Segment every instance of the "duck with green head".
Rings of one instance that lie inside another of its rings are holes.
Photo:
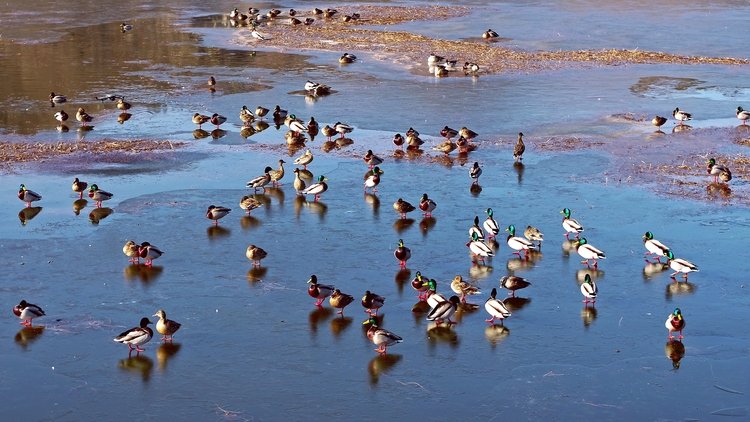
[[[580,289],[585,298],[583,302],[587,304],[590,302],[593,304],[594,303],[598,293],[598,288],[595,282],[591,278],[590,274],[586,274],[585,277],[584,283],[581,284]]]
[[[707,166],[707,173],[714,176],[714,182],[718,182],[718,178],[723,174],[728,174],[729,175],[728,179],[731,180],[731,171],[727,167],[723,165],[717,164],[713,157],[706,162]],[[722,179],[727,178],[725,175]]]
[[[484,242],[485,241],[479,240],[478,232],[473,232],[471,236],[472,236],[472,240],[465,245],[470,248],[470,250],[474,256],[484,263],[484,258],[494,256],[494,252],[491,247]]]
[[[586,260],[580,263],[589,266],[589,260],[593,260],[593,267],[596,268],[598,259],[606,259],[604,252],[598,249],[591,245],[587,242],[586,238],[582,238],[575,242],[576,250],[580,256]]]
[[[415,276],[411,283],[411,287],[419,293],[417,297],[420,300],[425,300],[427,296],[429,289],[429,284],[426,278],[423,277],[420,271],[417,271]]]
[[[671,334],[674,332],[680,332],[677,338],[682,339],[683,337],[682,332],[685,327],[686,323],[683,317],[679,308],[676,308],[668,317],[665,323],[665,327],[668,329],[669,333],[668,339],[672,339],[675,337]]]
[[[508,246],[515,250],[513,254],[521,255],[522,250],[524,254],[524,258],[528,257],[529,250],[533,250],[536,249],[535,245],[530,241],[526,239],[521,237],[515,236],[515,225],[510,225],[505,231],[510,233],[506,239]]]
[[[335,288],[332,286],[324,284],[319,284],[316,275],[312,275],[310,279],[306,282],[311,284],[308,289],[308,294],[318,301],[314,304],[318,307],[322,307],[322,304],[326,297],[329,297],[334,292]]]
[[[689,261],[681,258],[674,258],[673,252],[669,249],[664,255],[668,257],[667,265],[675,272],[670,275],[671,279],[675,279],[675,275],[679,273],[684,273],[681,277],[687,281],[689,272],[698,272],[699,270],[697,266]]]
[[[448,300],[441,294],[436,292],[436,287],[437,283],[435,279],[430,279],[428,283],[428,290],[426,298],[427,304],[432,308],[436,307],[440,303]]]
[[[362,306],[365,308],[365,312],[369,314],[373,317],[377,316],[379,308],[385,305],[384,304],[385,298],[376,294],[372,293],[368,290],[367,290],[361,301]]]
[[[645,256],[654,255],[659,263],[660,261],[660,257],[665,255],[671,249],[658,240],[654,239],[653,232],[648,231],[642,236],[644,245],[647,250]]]
[[[375,317],[371,317],[362,324],[369,324],[371,325],[367,332],[367,336],[375,345],[380,346],[374,350],[381,354],[386,354],[387,347],[402,342],[402,338],[387,330],[378,327]]]
[[[321,194],[327,191],[328,185],[324,182],[328,180],[324,175],[318,175],[317,182],[312,184],[303,190],[301,194],[308,195],[314,195],[314,201],[318,202]]]
[[[449,318],[456,312],[460,303],[460,299],[454,295],[449,300],[438,303],[429,313],[426,319],[430,321],[435,321],[438,326],[446,319],[449,326],[457,323]]]
[[[485,308],[492,318],[491,319],[487,319],[484,321],[494,324],[494,320],[497,319],[502,323],[504,319],[511,316],[511,312],[507,308],[503,302],[497,299],[496,300],[497,289],[493,288],[490,295],[490,298],[487,299],[485,303]]]
[[[746,121],[750,119],[750,111],[746,110],[745,110],[741,107],[737,107],[736,112],[736,117],[741,120],[743,125],[745,125]]]
[[[492,208],[488,208],[485,212],[487,213],[487,217],[483,224],[484,229],[487,233],[488,238],[492,238],[499,234],[499,228],[498,224],[494,218],[494,213]]]
[[[394,256],[399,262],[399,266],[402,268],[406,268],[406,263],[411,257],[411,252],[409,248],[404,246],[403,240],[399,239],[398,243],[398,247],[394,251]]]
[[[584,231],[584,227],[578,222],[574,219],[570,218],[571,212],[568,208],[565,208],[559,213],[564,215],[562,222],[563,227],[566,231],[565,235],[568,239],[570,234],[575,234],[575,238],[578,239],[580,235],[580,233]]]
[[[27,207],[30,207],[32,202],[38,201],[42,199],[42,196],[33,191],[27,189],[24,184],[19,185],[18,198],[27,204]]]

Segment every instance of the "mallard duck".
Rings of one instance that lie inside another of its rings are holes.
[[[490,298],[487,299],[485,303],[485,308],[492,318],[491,319],[487,319],[484,321],[494,324],[494,320],[497,319],[502,323],[503,319],[511,316],[511,312],[507,308],[504,303],[496,298],[497,293],[497,289],[493,288],[490,295]]]
[[[438,304],[448,300],[441,294],[436,292],[436,286],[437,282],[433,279],[430,279],[427,284],[428,284],[428,289],[426,297],[427,304],[432,308],[435,308]]]
[[[728,168],[722,165],[717,164],[713,157],[706,162],[707,166],[707,173],[714,176],[714,182],[718,182],[718,178],[722,172],[729,172]]]
[[[568,238],[569,234],[574,233],[576,234],[575,238],[578,239],[580,235],[584,230],[583,226],[574,219],[570,218],[571,211],[568,208],[564,208],[560,213],[565,215],[562,221],[562,224],[567,233],[563,234]]]
[[[459,135],[470,141],[478,136],[479,135],[475,132],[471,130],[466,127],[462,127],[459,131]]]
[[[593,267],[596,268],[598,259],[604,259],[606,258],[603,252],[589,244],[585,238],[581,238],[581,239],[575,242],[576,246],[576,250],[581,257],[585,258],[585,261],[581,261],[582,265],[583,264],[589,265],[589,260],[593,260]]]
[[[248,126],[255,121],[255,117],[251,111],[244,105],[243,105],[239,115],[240,120],[243,122],[243,126]]]
[[[218,220],[224,217],[230,213],[231,209],[221,206],[210,205],[207,210],[206,215],[208,219],[214,220],[213,224],[218,225]]]
[[[652,124],[655,126],[659,127],[659,128],[665,124],[667,120],[667,118],[656,115],[652,120]]]
[[[676,108],[673,112],[673,117],[677,120],[678,120],[680,125],[682,125],[684,121],[688,120],[692,120],[692,116],[691,113],[688,113],[684,111],[679,110],[679,108]]]
[[[271,180],[273,186],[280,186],[282,185],[278,182],[284,177],[285,173],[283,166],[286,162],[282,159],[281,158],[278,162],[279,167],[278,170],[271,170],[269,173]]]
[[[475,295],[481,293],[480,289],[476,286],[464,281],[463,280],[461,274],[454,277],[451,283],[451,289],[457,294],[461,295],[461,302],[465,302],[466,296],[469,295]]]
[[[654,255],[660,263],[660,257],[665,255],[670,249],[658,240],[654,239],[652,232],[648,231],[642,236],[644,245],[647,250],[646,256],[650,255]]]
[[[261,248],[251,244],[246,251],[246,257],[252,261],[252,266],[261,266],[261,260],[267,257],[267,252]]]
[[[522,277],[512,276],[505,276],[500,279],[500,286],[511,291],[509,295],[515,297],[515,291],[525,288],[532,284]]]
[[[447,126],[447,125],[440,131],[440,135],[449,140],[457,136],[458,136],[458,131]]]
[[[732,180],[732,175],[728,168],[723,171],[719,174],[719,179],[726,184],[730,181]]]
[[[126,102],[122,99],[119,99],[117,103],[116,102],[116,107],[120,110],[124,111],[129,109],[133,106],[130,103]]]
[[[83,199],[82,198],[84,192],[87,188],[88,186],[87,182],[80,181],[78,178],[75,178],[72,184],[72,189],[74,192],[78,192],[80,194],[79,198]]]
[[[379,184],[381,180],[380,175],[384,173],[380,168],[376,166],[376,167],[366,173],[364,183],[364,189],[365,193],[368,188],[371,188],[372,193],[378,192],[376,188]]]
[[[259,118],[262,122],[264,116],[266,116],[269,112],[270,110],[261,106],[258,106],[255,111],[255,113]]]
[[[443,152],[445,157],[447,157],[449,153],[457,149],[458,147],[457,143],[452,142],[449,140],[446,141],[433,147],[432,149],[437,151],[439,152]]]
[[[515,225],[510,225],[505,231],[510,233],[506,239],[508,246],[515,250],[514,254],[521,255],[521,251],[523,251],[525,259],[528,256],[529,250],[533,250],[536,249],[535,245],[530,241],[524,238],[519,237],[515,235]]]
[[[315,121],[314,117],[311,117],[307,125],[307,131],[308,133],[311,137],[317,135],[319,131],[319,125],[317,121]]]
[[[540,242],[536,246],[539,250],[541,247],[541,243],[543,240],[543,234],[537,229],[531,226],[527,226],[527,227],[524,231],[524,235],[528,240],[532,242],[536,241]]]
[[[181,325],[175,321],[167,319],[166,314],[163,310],[158,310],[153,316],[159,317],[159,321],[157,321],[156,325],[156,329],[158,333],[162,334],[163,336],[160,340],[172,342],[174,333],[180,329]]]
[[[368,150],[366,154],[363,159],[364,161],[369,167],[371,169],[375,166],[379,165],[383,163],[383,159],[374,154],[372,150]]]
[[[457,70],[456,66],[458,61],[456,60],[446,60],[444,64],[438,65],[442,67],[447,71],[453,71]]]
[[[310,164],[314,159],[314,157],[310,149],[308,148],[307,148],[304,154],[300,156],[294,160],[293,164],[298,165],[303,165],[303,168],[306,169],[306,165]]]
[[[254,188],[254,191],[257,191],[257,188],[262,188],[264,194],[266,191],[265,186],[271,182],[271,178],[270,173],[273,169],[267,166],[264,171],[264,174],[253,179],[246,184],[246,188]]]
[[[395,135],[392,142],[398,149],[401,149],[405,142],[405,138],[399,133]]]
[[[14,306],[13,311],[15,315],[24,321],[20,323],[22,325],[31,326],[33,322],[33,318],[37,318],[46,315],[42,308],[37,305],[28,303],[23,299],[18,305]]]
[[[254,198],[249,196],[243,196],[239,203],[240,209],[246,210],[246,215],[250,215],[252,210],[256,209],[263,206],[263,204]]]
[[[149,342],[153,336],[153,330],[147,326],[150,324],[154,324],[147,318],[145,317],[141,319],[139,327],[132,328],[122,333],[113,340],[128,345],[130,351],[133,351],[133,345],[135,345],[135,349],[138,353],[144,351],[140,346]]]
[[[308,294],[317,300],[315,305],[320,308],[325,298],[331,296],[335,289],[334,287],[329,285],[323,284],[319,284],[316,275],[312,275],[310,279],[306,282],[311,284],[308,289]]]
[[[324,13],[324,17],[327,18],[332,18],[338,11],[335,9],[326,9],[326,10]]]
[[[424,217],[432,217],[432,211],[436,208],[437,204],[424,193],[420,199],[419,208],[423,213]]]
[[[398,247],[394,251],[394,257],[399,261],[399,265],[402,269],[406,267],[406,263],[411,257],[411,251],[409,248],[405,247],[402,239],[399,239],[398,243]]]
[[[476,233],[477,235],[477,240],[483,241],[485,240],[484,235],[484,233],[482,229],[479,225],[479,220],[478,216],[475,216],[474,222],[473,226],[469,229],[469,237],[473,239],[474,234]]]
[[[237,18],[240,13],[238,9],[236,8],[235,8],[229,13],[230,18],[234,19]]]
[[[66,96],[62,95],[57,95],[53,92],[51,92],[49,96],[49,101],[52,103],[62,103],[67,101],[67,100]]]
[[[342,293],[339,289],[335,289],[331,295],[330,294],[329,302],[332,307],[339,309],[341,309],[335,313],[343,315],[344,308],[350,304],[354,302],[354,297],[350,295]]]
[[[446,319],[449,326],[456,323],[449,318],[456,312],[461,299],[454,295],[449,300],[438,303],[428,314],[426,319],[430,321],[436,321],[437,325],[440,325]]]
[[[420,148],[424,143],[424,141],[420,139],[418,134],[408,134],[406,139],[407,147],[408,150],[419,150]]]
[[[354,62],[354,59],[353,59],[346,54],[343,54],[339,59],[339,63],[344,64],[349,64]]]
[[[345,134],[351,133],[353,131],[353,127],[350,126],[346,124],[339,122],[337,122],[333,127],[341,136],[341,138],[344,138]]]
[[[35,192],[27,189],[22,183],[19,187],[18,196],[19,199],[26,203],[29,208],[32,202],[38,201],[42,199],[42,196]]]
[[[520,161],[522,160],[522,156],[525,151],[525,145],[522,138],[523,138],[523,133],[519,132],[518,137],[518,139],[517,143],[514,148],[513,157],[515,160]]]
[[[471,232],[472,239],[465,245],[469,248],[476,258],[479,258],[483,263],[485,257],[490,257],[494,256],[494,252],[491,247],[487,245],[484,241],[480,240],[477,232]]]
[[[476,63],[470,62],[465,62],[463,66],[463,69],[465,73],[475,73],[479,71],[479,67]]]
[[[598,288],[595,282],[591,278],[590,274],[585,274],[585,281],[581,284],[580,289],[585,298],[583,302],[588,304],[589,300],[592,304],[594,303],[598,293]]]
[[[219,126],[225,122],[226,122],[227,118],[216,113],[214,113],[210,119],[210,122],[215,125],[218,130]]]
[[[259,40],[264,40],[266,39],[264,35],[257,30],[253,24],[253,28],[251,34],[252,37]]]
[[[80,122],[81,122],[83,126],[86,126],[86,123],[93,121],[93,117],[88,114],[87,114],[83,108],[79,108],[76,114],[76,119]]]
[[[429,289],[429,284],[427,280],[422,275],[420,271],[417,271],[415,276],[411,283],[411,287],[419,293],[417,298],[421,300],[425,300]]]
[[[120,26],[121,31],[124,32],[129,31],[133,29],[133,26],[130,24],[125,23],[121,23]]]
[[[377,323],[375,318],[371,317],[369,320],[364,322],[364,324],[370,323],[371,327],[367,330],[367,336],[375,345],[380,346],[374,350],[381,354],[386,354],[387,347],[402,342],[402,338],[387,330],[378,328]]]
[[[484,32],[482,36],[484,39],[488,39],[491,40],[499,36],[496,32],[491,29],[488,29],[488,30]]]
[[[273,111],[273,116],[274,120],[281,120],[285,119],[289,111],[281,109],[279,105],[276,105]]]
[[[290,25],[295,26],[302,24],[302,21],[296,18],[292,17],[290,17],[289,21]]]
[[[343,57],[344,56],[348,58],[353,61],[355,61],[357,60],[357,56],[353,54],[349,53],[344,53]]]
[[[134,241],[130,240],[123,247],[123,253],[130,258],[129,262],[138,263],[140,258],[139,253],[139,247]]]
[[[336,135],[337,131],[333,128],[328,125],[326,125],[321,131],[322,134],[328,138],[326,139],[330,142],[332,137]]]
[[[92,184],[88,189],[88,195],[91,199],[95,201],[95,207],[101,207],[103,201],[109,200],[113,197],[112,193],[99,189],[97,184]]]
[[[679,308],[676,308],[668,317],[665,323],[665,327],[668,329],[669,333],[668,339],[672,339],[675,337],[671,334],[674,332],[680,332],[677,338],[681,339],[683,338],[682,331],[684,330],[686,323],[683,317]]]
[[[297,195],[302,195],[302,191],[304,191],[306,187],[306,186],[305,182],[300,178],[300,170],[296,167],[293,172],[294,172],[295,176],[295,180],[293,184],[294,187]]]
[[[324,182],[328,179],[323,175],[318,175],[317,182],[310,185],[302,191],[302,194],[307,195],[314,195],[314,201],[318,202],[321,194],[327,191],[328,185]]]
[[[478,184],[478,180],[482,173],[482,170],[478,162],[475,162],[470,170],[469,174],[472,179],[474,179],[474,184]]]
[[[445,77],[449,75],[448,71],[444,65],[436,65],[434,68],[434,75],[437,77]]]
[[[330,87],[326,85],[322,84],[319,84],[313,89],[312,94],[315,96],[322,96],[330,94]]]
[[[385,298],[373,293],[368,290],[361,300],[361,305],[365,308],[365,312],[373,316],[377,316],[378,311],[384,304]]]
[[[216,81],[214,77],[212,76],[211,75],[207,82],[207,85],[211,87],[214,87],[216,85]]]
[[[399,198],[393,205],[394,210],[396,210],[401,218],[406,218],[406,214],[415,210],[416,209],[413,205],[406,201],[401,198]]]
[[[496,236],[499,232],[499,227],[494,217],[494,213],[492,208],[488,208],[485,212],[487,213],[487,217],[483,224],[484,229],[487,233],[488,238],[492,238]]]
[[[192,116],[192,121],[193,123],[198,125],[200,130],[202,128],[202,124],[206,123],[207,122],[211,119],[209,116],[203,115],[199,113],[195,113],[193,117]]]
[[[664,254],[668,259],[667,264],[675,272],[669,275],[673,280],[678,273],[684,273],[681,277],[687,281],[689,272],[698,272],[699,270],[696,265],[684,259],[680,258],[674,258],[673,252],[670,250],[666,250],[668,251]]]
[[[433,66],[434,66],[445,61],[445,57],[437,55],[433,53],[432,52],[428,58],[428,65]]]
[[[146,260],[145,265],[147,266],[151,266],[154,259],[161,257],[164,253],[156,247],[152,245],[148,242],[143,242],[139,247],[139,257]]]
[[[746,121],[750,119],[750,111],[746,110],[745,110],[741,107],[737,107],[736,112],[736,117],[741,120],[743,125],[745,125]]]
[[[55,119],[59,121],[62,124],[68,120],[69,116],[64,110],[61,110],[54,114]]]
[[[318,8],[314,8],[313,10],[313,14],[316,15],[322,15],[324,13],[323,10],[322,10]]]
[[[267,14],[268,18],[272,19],[276,17],[282,13],[280,10],[276,9],[271,9]]]

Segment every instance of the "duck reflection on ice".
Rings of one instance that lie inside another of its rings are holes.
[[[226,136],[228,132],[226,130],[220,129],[214,129],[210,134],[211,137],[215,140],[217,140]]]
[[[95,224],[99,224],[100,221],[106,218],[114,212],[112,208],[106,207],[101,208],[95,208],[90,212],[89,217],[90,223]]]
[[[672,130],[672,132],[673,134],[681,132],[686,132],[692,130],[692,126],[686,125],[687,124],[682,124],[680,125],[675,125]]]
[[[18,217],[22,225],[26,226],[26,223],[34,218],[42,211],[43,207],[36,206],[34,207],[25,207],[18,213]]]
[[[715,182],[710,184],[706,188],[706,192],[709,197],[718,197],[727,198],[731,196],[731,189],[728,184]]]
[[[507,327],[503,325],[499,325],[491,324],[486,327],[485,332],[485,336],[493,349],[499,344],[503,342],[509,335],[510,331]]]
[[[668,301],[672,300],[673,296],[678,295],[684,295],[693,294],[697,288],[696,285],[690,283],[686,281],[678,282],[676,280],[666,285],[665,299]]]
[[[521,162],[516,161],[515,163],[514,161],[513,167],[517,175],[517,182],[520,186],[522,183],[522,179],[524,171],[524,164]]]
[[[86,207],[88,203],[89,202],[85,199],[79,199],[75,201],[72,205],[75,215],[80,215],[80,211]]]
[[[470,185],[470,193],[474,196],[478,196],[482,191],[482,187],[478,184],[474,184]]]
[[[161,274],[164,268],[163,266],[148,266],[144,264],[136,263],[124,267],[124,275],[127,281],[133,281],[139,279],[145,286],[156,280]]]
[[[337,338],[345,329],[351,325],[353,321],[353,317],[346,317],[342,315],[342,316],[332,319],[330,323],[330,329],[332,334]]]
[[[576,240],[574,239],[567,239],[562,243],[561,248],[562,246],[563,256],[565,258],[569,258],[571,253],[577,253],[576,248]]]
[[[117,119],[119,124],[123,124],[124,122],[129,120],[132,116],[132,114],[131,113],[124,112],[120,114],[119,114]]]
[[[669,268],[668,264],[661,262],[653,262],[646,260],[646,264],[642,272],[644,281],[650,281],[657,275],[663,272],[668,270]]]
[[[471,314],[476,312],[480,309],[480,305],[465,302],[458,304],[457,309],[453,316],[456,322],[461,322],[463,317]]]
[[[394,279],[398,288],[399,295],[403,293],[404,285],[411,280],[411,270],[407,268],[401,268],[395,275]]]
[[[308,319],[310,325],[310,329],[313,334],[317,334],[319,324],[334,315],[333,309],[326,307],[315,307],[317,308],[310,312]]]
[[[380,204],[380,200],[377,195],[370,193],[365,193],[364,196],[365,202],[372,208],[373,212],[373,216],[377,218],[379,215]]]
[[[590,304],[586,303],[584,308],[581,310],[580,314],[584,324],[584,327],[587,328],[590,326],[597,317],[598,313],[597,309],[594,306],[594,304],[588,305]]]
[[[255,266],[247,272],[246,277],[248,282],[251,286],[258,282],[263,282],[263,279],[268,271],[268,267],[261,267]]]
[[[513,312],[518,311],[530,304],[531,300],[530,298],[524,298],[515,296],[513,297],[509,297],[503,300],[503,303],[509,311]]]
[[[165,370],[169,360],[176,355],[179,351],[181,347],[181,343],[164,342],[157,348],[156,353],[157,360],[159,369],[163,371]]]
[[[280,206],[283,206],[284,201],[285,197],[285,194],[283,190],[277,187],[266,187],[266,192],[269,197],[275,198]]]
[[[667,342],[665,346],[665,353],[672,363],[672,367],[676,370],[680,368],[680,360],[684,357],[685,353],[685,347],[681,341],[676,339],[672,339]]]
[[[118,362],[118,367],[124,370],[134,372],[132,373],[140,374],[143,382],[148,382],[152,373],[154,365],[153,360],[145,355],[136,354],[135,356],[130,356],[126,359],[123,359]]]
[[[379,377],[396,364],[402,359],[402,356],[397,354],[379,354],[370,361],[368,365],[368,372],[370,376],[370,382],[373,386],[378,383]]]
[[[258,218],[251,216],[248,215],[241,217],[240,222],[241,228],[245,230],[248,230],[259,226],[263,223]]]
[[[413,305],[412,309],[412,313],[418,325],[422,324],[423,321],[425,321],[425,316],[431,309],[430,305],[426,301],[421,300]]]
[[[437,221],[435,217],[425,217],[420,221],[419,226],[423,236],[427,236],[428,232],[435,226]]]
[[[452,324],[443,324],[439,325],[432,321],[427,327],[426,332],[428,339],[428,343],[431,349],[435,347],[439,343],[446,343],[450,344],[452,348],[457,348],[460,343],[457,333],[451,328]]]
[[[318,215],[321,221],[323,221],[328,210],[328,205],[318,200],[319,201],[305,201],[304,204],[311,212]]]
[[[220,237],[227,237],[231,235],[231,230],[225,227],[217,225],[211,224],[206,231],[209,240],[215,240]]]
[[[605,273],[601,270],[596,269],[592,267],[577,270],[576,275],[576,280],[579,286],[584,282],[586,275],[589,275],[591,279],[595,281],[603,277]]]
[[[210,133],[205,130],[201,129],[197,129],[192,132],[192,133],[195,139],[197,140],[204,139],[210,136]]]
[[[468,273],[470,279],[474,282],[486,278],[491,275],[494,269],[492,266],[481,264],[474,259],[472,262],[473,265],[469,268]]]
[[[246,139],[253,135],[257,133],[257,132],[253,127],[249,126],[246,126],[241,129],[240,134],[244,139]]]
[[[19,344],[25,351],[28,346],[40,337],[44,330],[45,330],[45,326],[25,326],[15,335],[14,339],[15,343]]]
[[[265,121],[258,121],[257,123],[256,121],[255,128],[256,132],[261,132],[269,128],[271,126]]]
[[[532,260],[525,259],[518,257],[512,258],[507,261],[506,267],[509,272],[510,270],[510,275],[515,275],[516,272],[527,271],[531,269],[535,266],[535,262]]]
[[[395,231],[399,234],[401,234],[415,223],[415,220],[412,218],[398,218],[394,223],[393,227]]]

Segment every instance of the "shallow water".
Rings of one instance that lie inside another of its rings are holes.
[[[574,417],[617,420],[712,419],[722,415],[746,415],[748,344],[744,331],[744,244],[750,225],[746,208],[663,197],[606,175],[620,158],[599,151],[537,152],[533,147],[550,137],[578,136],[625,144],[644,142],[654,129],[650,123],[607,118],[614,113],[666,114],[676,106],[694,111],[693,128],[735,127],[734,108],[748,99],[746,68],[659,65],[439,80],[415,75],[390,61],[366,56],[356,66],[338,67],[333,53],[299,55],[249,50],[232,44],[234,34],[213,11],[186,1],[128,11],[112,10],[102,16],[62,17],[61,35],[33,35],[24,24],[4,26],[0,54],[52,56],[54,49],[65,51],[34,75],[3,64],[1,76],[17,75],[19,83],[0,85],[0,126],[7,141],[77,140],[74,122],[69,133],[58,134],[46,96],[53,89],[69,95],[67,109],[82,104],[96,114],[95,127],[84,138],[153,138],[191,142],[190,148],[156,155],[143,162],[55,160],[21,165],[4,177],[6,205],[0,208],[0,263],[7,269],[0,295],[6,310],[0,332],[0,389],[9,418],[79,420],[142,418],[258,420],[337,419],[565,420]],[[668,29],[709,18],[731,27],[744,6],[726,2],[658,18],[618,8],[592,10],[591,3],[492,4],[496,14],[423,26],[426,34],[451,28],[497,26],[489,16],[503,16],[520,28],[512,38],[522,48],[585,48],[583,28],[565,44],[530,35],[530,25],[558,15],[565,28],[582,16],[602,26],[616,12],[620,23],[596,47],[619,46],[629,22],[657,20]],[[310,144],[316,157],[309,170],[328,177],[330,188],[318,203],[294,195],[289,155],[275,126],[243,139],[236,116],[241,106],[277,105],[326,125],[341,119],[355,126],[354,145],[326,155],[320,136]],[[512,165],[507,144],[485,143],[467,158],[416,160],[392,157],[391,135],[414,125],[432,145],[443,125],[472,127],[487,142],[524,130],[530,140],[523,167]],[[528,261],[518,260],[500,238],[497,255],[484,266],[473,265],[465,245],[472,218],[491,206],[501,227],[534,225],[547,235],[542,250]],[[457,315],[453,329],[437,328],[412,310],[417,300],[409,282],[417,271],[438,280],[438,291],[449,296],[448,282],[458,273],[482,289]],[[183,324],[172,345],[152,340],[138,357],[110,339],[159,309]],[[687,283],[673,284],[664,268],[644,263],[641,237],[647,230],[701,268]],[[533,285],[519,293],[504,329],[487,325],[483,302],[500,277],[512,274],[527,278]],[[367,338],[359,299],[367,289],[386,297],[381,326],[405,338],[380,358]],[[284,186],[257,197],[266,205],[246,217],[237,205],[245,183],[281,157],[288,161]],[[562,235],[559,210],[571,207],[589,242],[607,252],[597,271],[588,271]],[[311,273],[356,298],[340,318],[326,302],[320,311],[305,291]],[[190,114],[215,110],[231,118],[223,138],[195,140]],[[362,152],[369,147],[387,158],[378,195],[362,195]],[[667,342],[663,320],[678,306],[687,320],[684,357],[676,371],[667,355],[681,349]],[[709,50],[723,35],[715,30],[681,48],[672,44],[664,52],[744,56],[740,44],[721,43],[724,50]],[[75,176],[116,194],[100,211],[90,201],[75,213],[77,195],[67,189]],[[151,268],[128,264],[120,248],[129,239],[157,245],[166,252]],[[432,220],[414,213],[400,221],[391,205],[399,196],[415,204],[425,191],[439,204]],[[9,308],[22,299],[42,305],[48,315],[22,330]],[[92,99],[106,92],[124,93],[134,104],[131,119],[120,125],[113,104]],[[297,93],[307,78],[329,84],[339,92],[312,102]],[[103,39],[109,55],[77,56],[74,38],[84,36]],[[588,272],[600,286],[596,307],[582,305],[578,284]],[[31,212],[12,196],[20,182],[45,196]],[[243,253],[250,243],[269,251],[260,269],[253,269]],[[400,270],[392,253],[400,237],[413,252],[406,270]],[[234,209],[216,228],[204,216],[209,203]],[[471,188],[467,164],[482,163],[481,192]],[[122,16],[134,21],[135,29],[123,35],[116,28]],[[214,94],[204,84],[210,74],[220,81]],[[123,39],[138,41],[137,52],[119,44]],[[27,44],[8,43],[12,31]],[[687,31],[705,32],[695,25],[684,25]],[[122,63],[121,72],[111,72],[112,63]],[[56,73],[72,76],[52,83]],[[729,148],[721,138],[714,148]]]

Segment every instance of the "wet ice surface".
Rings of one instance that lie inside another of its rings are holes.
[[[166,59],[147,48],[125,65],[125,71],[89,87],[89,78],[107,68],[107,62],[93,62],[60,83],[68,97],[79,96],[96,112],[95,130],[84,133],[86,139],[151,137],[189,142],[191,147],[141,163],[62,160],[19,165],[18,171],[3,176],[6,202],[0,209],[0,262],[5,270],[0,296],[5,310],[0,336],[0,391],[11,405],[7,418],[82,420],[144,418],[257,420],[300,419],[479,419],[561,419],[561,415],[616,420],[704,420],[747,415],[747,353],[744,243],[750,223],[746,209],[664,197],[604,175],[620,164],[610,150],[538,151],[548,137],[579,137],[609,144],[637,145],[652,141],[651,114],[667,115],[676,106],[694,112],[692,136],[672,135],[673,120],[663,127],[670,146],[687,139],[699,150],[743,151],[730,143],[734,107],[748,101],[746,68],[639,66],[439,80],[413,75],[387,60],[365,55],[357,66],[338,67],[335,53],[298,56],[231,46],[228,28],[196,28],[203,38],[176,34],[171,21],[149,11],[139,26],[149,37],[170,32],[181,49]],[[236,120],[240,106],[276,105],[328,125],[340,120],[355,126],[352,146],[330,154],[321,152],[322,136],[310,143],[316,157],[309,170],[328,177],[330,188],[319,203],[293,195],[290,154],[281,145],[284,131],[272,127],[244,139]],[[57,134],[51,108],[35,107],[51,89],[32,78],[20,94],[4,92],[1,124],[5,140],[58,141],[79,139],[74,122],[69,133]],[[542,251],[525,262],[513,256],[501,237],[496,256],[485,266],[473,266],[465,244],[472,219],[491,206],[501,227],[534,225],[547,235]],[[469,126],[481,134],[480,148],[465,160],[393,159],[390,138],[413,125],[432,146],[443,125]],[[417,271],[438,280],[438,291],[451,296],[448,283],[458,273],[484,292],[468,299],[480,309],[462,308],[452,329],[437,328],[412,310],[417,300],[409,282]],[[159,309],[183,324],[172,345],[153,340],[137,358],[111,339]],[[646,230],[700,267],[688,283],[674,284],[661,266],[644,263],[641,237]],[[405,338],[380,358],[366,338],[360,299],[367,289],[386,297],[381,326]],[[519,293],[504,329],[485,323],[484,301],[503,275],[525,276],[533,285]],[[285,186],[258,196],[265,204],[248,218],[237,205],[246,183],[280,158],[287,160]],[[571,207],[589,242],[608,254],[596,271],[588,271],[562,235],[559,210]],[[356,297],[341,318],[326,302],[320,311],[305,291],[310,274]],[[220,112],[230,118],[222,138],[196,139],[188,116],[195,112]],[[151,242],[166,252],[151,268],[128,264],[120,248],[129,239]],[[376,196],[362,194],[362,176],[367,168],[358,157],[368,148],[385,157],[383,181]],[[69,185],[75,176],[116,194],[100,211],[78,202]],[[683,354],[679,345],[667,343],[664,320],[678,306],[687,320],[683,356],[677,371],[668,357]],[[90,101],[95,94],[123,88],[135,103],[131,119],[119,125],[112,104]],[[432,220],[415,213],[400,221],[391,205],[400,197],[415,204],[423,192],[439,203]],[[48,313],[30,329],[19,326],[9,309],[22,299],[41,305]],[[721,31],[713,31],[683,53],[742,56],[741,46],[725,43],[709,53]],[[338,93],[313,101],[297,93],[308,78],[332,86]],[[578,285],[588,272],[600,286],[596,307],[584,308]],[[509,149],[518,130],[527,134],[529,147],[522,168],[512,165]],[[20,182],[45,196],[32,211],[12,197]],[[269,251],[260,269],[253,269],[243,253],[251,242]],[[471,192],[467,166],[477,160],[484,166],[480,193]],[[392,253],[399,238],[413,251],[406,270],[400,270]],[[210,203],[234,208],[215,228],[204,214]],[[538,42],[538,48],[589,48],[577,38]],[[95,19],[73,33],[99,37],[110,27]],[[608,118],[627,111],[649,116],[645,122]],[[726,2],[720,17],[741,16],[735,5]],[[204,80],[217,74],[217,93],[209,93]],[[665,34],[672,25],[691,27],[664,17]],[[498,25],[482,20],[479,27]]]

